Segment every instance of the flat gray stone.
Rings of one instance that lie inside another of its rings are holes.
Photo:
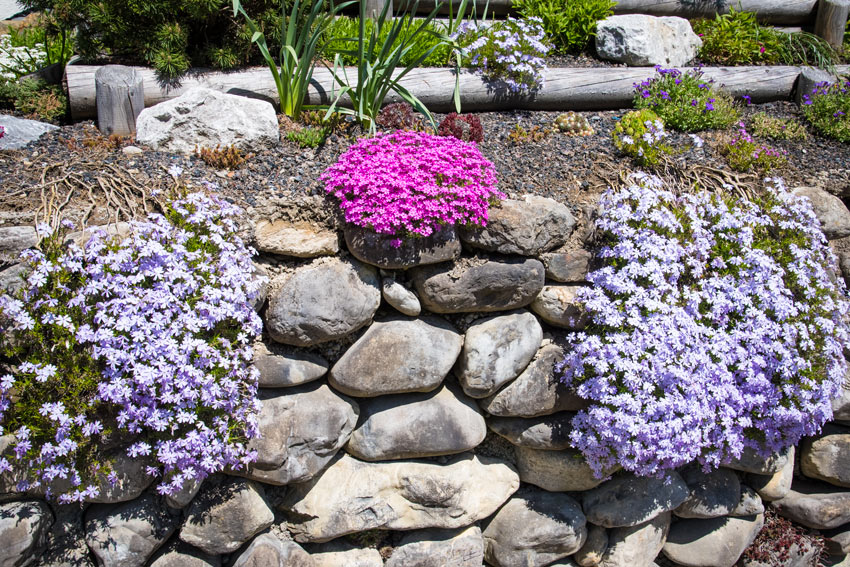
[[[54,519],[49,507],[42,501],[19,501],[0,504],[0,565],[18,567],[32,564],[44,550],[47,540],[47,536]]]
[[[493,516],[483,533],[485,545],[485,557],[488,563],[496,567],[528,566],[532,567],[549,565],[554,561],[571,555],[580,549],[587,536],[585,517],[579,504],[570,496],[560,493],[551,493],[529,488],[521,491],[514,496]]]
[[[492,417],[487,420],[488,428],[515,445],[540,450],[558,451],[570,448],[569,435],[572,429],[571,422],[575,414],[570,412],[561,412],[555,414],[532,418]]]
[[[335,389],[351,396],[368,397],[390,394],[432,391],[440,385],[453,366],[461,350],[464,338],[445,320],[429,316],[414,319],[395,317],[376,322],[348,349],[332,368],[329,377],[329,383]]]
[[[328,361],[316,354],[299,350],[283,348],[273,344],[255,343],[254,348],[254,363],[260,373],[258,384],[260,388],[277,388],[294,386],[314,381],[322,377],[327,373],[329,366]]]
[[[676,17],[658,17],[641,14],[628,14],[611,16],[597,23],[596,40],[596,49],[599,57],[633,66],[645,66],[682,67],[695,58],[702,44],[702,40],[694,33],[687,19]]]
[[[418,267],[412,270],[412,279],[422,304],[427,310],[437,313],[486,312],[503,311],[526,306],[535,298],[544,285],[545,273],[542,263],[537,260],[508,258],[500,260],[462,260],[454,264],[440,264]]]
[[[850,523],[850,492],[844,491],[829,484],[813,481],[799,481],[794,483],[793,487],[785,497],[772,503],[778,514],[788,519],[813,529],[822,530],[835,528]]]
[[[39,237],[34,226],[21,225],[21,226],[0,227],[0,253],[11,258],[17,259],[22,251],[36,246],[39,242]]]
[[[668,511],[657,516],[648,522],[628,527],[614,528],[608,532],[608,546],[599,567],[650,567],[661,550],[667,538],[671,523],[671,515]]]
[[[491,415],[509,417],[535,417],[549,415],[563,411],[578,411],[587,407],[588,402],[578,397],[573,390],[568,388],[561,382],[554,369],[555,365],[565,357],[561,346],[550,344],[542,347],[537,353],[534,359],[518,377],[497,393],[479,402],[480,407]]]
[[[367,463],[346,455],[338,456],[322,474],[307,482],[290,486],[280,505],[289,519],[285,526],[299,542],[323,542],[345,535],[373,529],[408,530],[427,528],[456,528],[468,526],[494,513],[519,487],[519,478],[511,466],[495,460],[466,453],[451,458],[443,463],[425,462],[412,460],[395,462]]]
[[[270,221],[266,220],[259,220],[254,227],[254,237],[257,250],[274,254],[303,258],[311,258],[328,255],[335,255],[339,250],[339,239],[336,231],[318,228],[306,222],[296,223],[283,220]]]
[[[162,546],[177,528],[180,522],[180,517],[168,513],[151,493],[117,506],[105,505],[95,505],[88,509],[85,525],[87,544],[97,558],[100,565],[107,565],[111,567],[135,567],[144,565],[157,549]]]
[[[256,483],[242,479],[230,478],[218,486],[207,484],[194,500],[188,510],[185,521],[179,535],[181,540],[211,555],[230,553],[238,549],[255,535],[267,528],[274,522],[274,514],[266,501],[262,487]]]
[[[741,487],[739,479],[736,473],[728,469],[720,468],[707,473],[703,472],[700,465],[692,464],[679,471],[691,494],[679,507],[674,510],[675,515],[682,518],[711,518],[728,515],[737,507],[741,499]]]
[[[475,403],[454,387],[443,386],[439,390],[428,393],[405,394],[362,399],[360,403],[361,418],[346,447],[348,453],[364,461],[376,461],[426,457],[459,453],[472,449],[481,443],[486,435],[486,424]]]
[[[816,439],[805,439],[801,444],[801,456],[800,461],[802,473],[807,477],[825,481],[833,485],[850,488],[850,432],[835,432]]]
[[[540,255],[539,258],[545,266],[547,278],[558,282],[567,283],[579,283],[584,282],[589,271],[589,266],[592,256],[591,252],[584,249],[579,249],[566,252],[553,252]]]
[[[530,306],[531,310],[547,323],[554,326],[571,330],[581,330],[586,326],[589,318],[587,314],[582,308],[576,298],[577,293],[581,290],[583,286],[571,285],[546,285],[534,299]]]
[[[342,539],[338,539],[324,544],[314,544],[308,550],[315,567],[384,567],[384,562],[380,552],[374,548],[360,548]]]
[[[683,519],[672,525],[663,549],[665,556],[676,563],[685,567],[733,567],[746,549],[755,539],[764,524],[764,515],[737,518],[723,517],[708,519]]]
[[[257,451],[258,457],[244,472],[235,470],[234,474],[269,484],[284,485],[309,480],[322,470],[347,441],[357,422],[359,411],[358,404],[333,392],[326,384],[313,383],[284,390],[260,390],[261,409],[258,419],[260,436],[249,441],[249,448]]]
[[[403,314],[409,316],[418,316],[421,312],[421,304],[415,294],[398,282],[392,277],[384,277],[382,280],[382,295],[385,301],[394,308]]]
[[[271,285],[265,327],[272,339],[282,343],[297,346],[309,346],[342,338],[368,324],[371,320],[380,303],[379,277],[373,268],[352,260],[343,261],[337,258],[326,258],[296,270],[294,274],[283,276]]]
[[[741,497],[738,504],[728,515],[735,517],[751,516],[764,513],[765,508],[760,496],[751,488],[741,484]]]
[[[832,240],[850,236],[850,211],[839,198],[817,187],[799,187],[792,190],[795,195],[808,198],[812,205],[814,212],[821,224],[821,228],[828,239]]]
[[[484,542],[481,530],[478,526],[451,530],[428,529],[405,533],[390,555],[384,567],[481,567],[484,560]]]
[[[5,134],[0,140],[0,150],[6,150],[21,149],[31,142],[38,140],[41,136],[48,132],[59,129],[55,125],[33,120],[19,118],[3,114],[0,114],[0,126],[4,126]]]
[[[274,107],[269,102],[225,93],[202,87],[193,87],[180,96],[143,109],[136,120],[136,143],[147,145],[156,150],[190,154],[198,147],[212,148],[234,146],[243,151],[258,151],[279,143],[279,127]]]
[[[781,470],[786,464],[790,455],[793,461],[793,447],[790,447],[780,452],[771,454],[766,458],[761,456],[753,449],[749,447],[745,447],[740,458],[723,463],[723,467],[745,472],[761,475],[771,475]]]
[[[7,293],[13,295],[17,293],[26,283],[25,279],[29,269],[23,264],[18,263],[0,271],[0,293]]]
[[[282,541],[270,533],[258,535],[245,550],[237,558],[231,567],[318,567],[314,561],[306,551],[293,541]]]
[[[351,254],[360,260],[371,265],[386,269],[405,269],[420,265],[426,265],[458,259],[461,251],[461,244],[453,227],[444,227],[427,237],[412,238],[402,238],[392,235],[380,234],[368,229],[348,224],[343,231],[347,247]],[[394,243],[398,244],[398,240],[402,240],[399,246],[394,246]]]
[[[765,501],[771,502],[785,497],[791,489],[794,470],[795,452],[795,448],[791,447],[784,465],[780,470],[770,475],[747,474],[747,483],[756,490],[760,497]]]
[[[584,544],[572,557],[576,564],[582,567],[594,567],[601,563],[609,545],[609,539],[607,530],[603,527],[592,524],[587,524],[587,537]]]
[[[650,477],[639,477],[626,473],[619,475],[583,495],[583,507],[589,522],[609,528],[634,526],[648,521],[662,513],[673,510],[683,503],[689,496],[688,486],[676,472],[670,471],[666,480]]]
[[[209,555],[196,548],[184,543],[178,539],[173,539],[158,551],[149,567],[221,567],[222,563],[220,555]]]
[[[590,490],[600,485],[607,475],[597,478],[581,453],[572,449],[560,451],[539,450],[518,446],[515,449],[517,468],[522,481],[539,487],[552,492],[574,492]]]
[[[203,484],[203,480],[191,479],[185,479],[183,485],[180,490],[172,494],[164,496],[167,506],[176,509],[182,509],[189,505],[200,490]]]
[[[84,510],[77,504],[62,504],[54,503],[52,509],[55,519],[49,531],[45,552],[38,557],[38,567],[95,567],[92,554],[85,540],[84,517]]]
[[[563,245],[567,240],[575,225],[575,221],[568,207],[552,199],[538,196],[527,195],[521,200],[508,199],[502,200],[497,207],[490,207],[486,226],[460,230],[460,235],[464,243],[472,247],[498,253],[534,256]]]
[[[542,329],[534,315],[526,311],[519,312],[476,320],[467,330],[462,350],[455,369],[455,373],[465,393],[474,398],[482,398],[494,393],[505,384],[514,379],[523,371],[535,355],[542,341]]]

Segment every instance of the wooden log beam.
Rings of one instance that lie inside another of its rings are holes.
[[[844,31],[850,14],[850,0],[820,0],[817,11],[817,16],[815,22],[814,33],[824,39],[833,47],[840,50],[843,46]]]
[[[518,96],[510,94],[503,88],[486,83],[477,75],[464,70],[460,77],[462,110],[466,112],[512,109],[547,110],[572,110],[615,109],[631,107],[633,84],[654,75],[652,67],[637,68],[551,68],[545,73],[545,86],[534,95]],[[268,68],[252,68],[236,72],[197,72],[185,77],[179,87],[158,84],[153,69],[138,67],[137,71],[143,78],[145,107],[177,97],[191,87],[202,86],[225,92],[262,99],[277,104],[276,90]],[[754,103],[792,99],[795,83],[800,72],[799,67],[779,67],[753,66],[704,68],[705,75],[734,96],[749,95]],[[412,71],[400,82],[435,112],[448,112],[454,110],[452,95],[454,75],[452,70],[444,68],[425,68]],[[73,119],[80,120],[95,117],[95,92],[94,75],[98,67],[73,65],[66,68],[65,82]],[[333,100],[332,92],[337,90],[329,70],[317,69],[309,90],[307,104],[328,104]],[[399,102],[400,98],[392,94],[385,102]],[[356,70],[348,68],[348,77],[356,77]]]
[[[813,23],[818,0],[619,0],[614,9],[614,14],[628,14],[639,13],[657,16],[677,16],[689,19],[704,17],[713,17],[718,13],[728,13],[730,7],[743,11],[757,12],[760,22],[777,25],[803,25]],[[504,15],[512,12],[512,0],[489,0],[488,14]],[[435,5],[435,0],[420,0],[419,11],[430,11]],[[459,5],[462,0],[443,0],[446,6],[451,1],[453,6]],[[478,5],[482,10],[487,0],[479,0]],[[449,11],[445,7],[444,12]]]
[[[135,134],[137,117],[144,107],[144,94],[143,79],[140,73],[134,68],[118,65],[106,65],[98,69],[95,73],[95,92],[98,127],[101,132],[107,136],[113,135],[128,136]]]

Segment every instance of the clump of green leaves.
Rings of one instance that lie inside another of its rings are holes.
[[[579,52],[587,48],[591,40],[596,34],[597,22],[612,15],[615,2],[611,0],[514,0],[513,7],[525,18],[537,17],[541,19],[544,30],[557,51],[564,53],[574,53]]]
[[[648,108],[654,111],[663,121],[669,127],[688,132],[726,128],[738,120],[738,113],[733,104],[733,100],[728,94],[715,90],[712,86],[713,81],[704,79],[702,71],[693,69],[683,73],[677,69],[666,69],[656,66],[657,75],[635,85],[634,106],[639,109]]]
[[[326,140],[326,132],[321,128],[307,126],[291,131],[286,134],[286,139],[297,144],[302,148],[315,148],[321,145]]]
[[[623,116],[612,133],[613,141],[618,150],[629,156],[640,166],[653,166],[658,164],[664,155],[672,154],[672,148],[664,141],[667,136],[663,122],[653,111],[646,109],[629,112]]]
[[[442,31],[441,25],[431,22],[426,28],[430,33],[413,35],[414,30],[409,28],[402,30],[399,36],[399,41],[411,41],[411,49],[403,54],[400,60],[400,64],[405,66],[417,60],[419,56],[433,48],[432,52],[418,65],[425,67],[434,67],[447,65],[451,52],[451,47],[447,44],[441,42],[437,35]],[[333,21],[324,32],[321,52],[325,59],[332,60],[338,52],[343,65],[357,65],[357,55],[344,51],[350,48],[349,38],[358,37],[359,18],[340,16]],[[379,44],[386,41],[389,36],[390,30],[389,26],[383,26],[378,35]],[[371,35],[375,20],[367,19],[365,25],[366,36]]]
[[[750,130],[756,137],[767,138],[775,140],[803,141],[808,138],[805,128],[800,122],[793,118],[780,118],[771,116],[763,112],[759,112],[751,117],[749,123]]]
[[[816,84],[811,94],[803,95],[803,101],[801,108],[804,116],[818,131],[827,136],[843,142],[850,142],[850,79],[843,82],[831,84],[825,82]]]
[[[67,98],[60,85],[50,85],[41,80],[29,79],[18,81],[0,81],[0,109],[11,109],[36,119],[47,122],[60,123],[66,115],[67,109]]]
[[[740,122],[738,131],[731,140],[720,148],[721,153],[725,156],[729,165],[733,170],[745,172],[755,170],[764,175],[769,174],[772,170],[783,167],[787,162],[784,150],[757,143],[747,131],[743,122]]]
[[[754,12],[746,12],[730,9],[729,13],[716,15],[715,19],[696,20],[693,24],[694,31],[701,36],[703,43],[698,56],[707,63],[736,65],[763,64],[812,65],[820,67],[830,67],[838,61],[838,55],[832,47],[821,38],[806,32],[787,33],[772,28],[759,26]]]

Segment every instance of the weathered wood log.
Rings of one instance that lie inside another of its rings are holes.
[[[504,87],[485,82],[478,75],[462,70],[460,77],[462,109],[466,111],[481,111],[511,109],[550,110],[581,110],[626,108],[631,106],[634,84],[654,75],[652,67],[637,68],[551,68],[546,71],[544,88],[532,95],[519,96],[509,93]],[[262,99],[277,105],[275,85],[267,68],[252,68],[237,72],[197,72],[185,77],[178,87],[158,84],[153,69],[135,68],[144,79],[145,107],[177,97],[191,87],[203,86],[217,90]],[[791,99],[800,68],[786,67],[753,66],[704,68],[705,76],[734,96],[749,95],[754,103]],[[434,112],[446,112],[454,110],[452,91],[454,84],[453,70],[444,68],[425,68],[412,71],[400,82]],[[66,70],[65,82],[73,119],[78,120],[94,117],[95,93],[94,76],[97,66],[68,66]],[[338,90],[328,69],[316,69],[308,94],[306,104],[329,104]],[[392,94],[385,102],[399,102],[400,98]],[[356,77],[356,70],[349,68],[348,77]]]
[[[815,24],[814,33],[824,39],[833,47],[837,49],[841,49],[843,45],[844,32],[850,13],[850,0],[819,0]]]
[[[144,94],[144,83],[142,73],[135,68],[118,65],[108,65],[98,68],[94,75],[95,83],[95,98],[98,126],[101,133],[108,136],[115,134],[123,136],[133,135],[136,130],[136,119],[145,106]]]
[[[810,24],[814,19],[818,0],[640,0],[619,0],[614,9],[614,14],[624,14],[639,13],[658,16],[677,16],[690,19],[702,17],[713,17],[718,13],[728,13],[730,7],[740,11],[757,12],[760,22],[781,25],[797,25]],[[487,12],[500,15],[511,13],[512,0],[490,0]],[[426,11],[433,9],[436,0],[421,0],[419,9]],[[443,0],[447,7],[449,1],[456,7],[462,0]],[[486,0],[479,0],[478,7],[483,10]],[[448,12],[446,7],[442,12]]]

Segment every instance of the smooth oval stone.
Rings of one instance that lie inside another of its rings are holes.
[[[392,235],[379,234],[369,229],[348,224],[344,230],[345,241],[350,252],[358,259],[371,265],[386,269],[406,269],[414,266],[432,264],[456,259],[461,254],[461,244],[453,227],[442,227],[427,237],[411,238],[402,238]]]
[[[801,445],[800,461],[802,473],[807,477],[825,481],[836,486],[850,487],[850,432],[846,433],[834,426],[828,429],[829,433],[817,439],[806,439]]]
[[[546,285],[534,299],[530,306],[531,310],[547,323],[554,326],[571,330],[580,330],[586,327],[589,317],[575,297],[583,286],[569,285]]]
[[[784,498],[775,501],[771,504],[781,516],[810,528],[820,530],[832,529],[850,523],[850,492],[841,489],[823,482],[799,480],[794,482],[792,488]]]
[[[259,388],[277,388],[294,386],[319,379],[327,373],[329,366],[329,362],[317,354],[291,349],[281,348],[276,345],[267,345],[263,343],[256,343],[254,347],[254,364],[260,372],[258,383]]]
[[[737,507],[741,499],[741,486],[737,475],[732,470],[720,468],[706,474],[697,463],[683,468],[680,473],[690,491],[690,495],[679,507],[674,510],[675,515],[682,518],[710,518],[728,515]]]
[[[746,549],[755,539],[764,524],[764,515],[758,515],[738,518],[730,517],[721,517],[709,519],[683,519],[673,524],[663,547],[664,554],[675,563],[687,567],[733,567]]]
[[[605,475],[597,479],[581,453],[571,449],[560,451],[537,450],[519,446],[515,450],[517,467],[522,481],[539,487],[552,492],[573,492],[589,490],[598,486],[605,480]]]
[[[555,414],[533,418],[492,417],[487,420],[488,428],[515,445],[534,449],[555,451],[567,449],[571,447],[569,436],[572,429],[571,422],[575,414],[571,412],[563,412]]]
[[[429,529],[405,533],[393,550],[384,567],[481,567],[484,561],[484,543],[481,530],[478,526],[451,530]]]
[[[554,252],[540,255],[539,259],[544,263],[547,278],[558,282],[567,283],[579,283],[584,281],[589,271],[589,265],[593,255],[589,251],[582,249],[565,252]]]
[[[646,522],[634,526],[615,528],[608,531],[608,545],[599,567],[633,567],[654,565],[653,561],[661,550],[666,540],[671,523],[671,516],[670,512],[665,512]]]
[[[675,471],[669,471],[665,479],[650,477],[638,477],[626,472],[583,494],[583,507],[589,522],[609,528],[634,526],[648,521],[662,513],[673,510],[688,498],[689,492],[687,485]]]

